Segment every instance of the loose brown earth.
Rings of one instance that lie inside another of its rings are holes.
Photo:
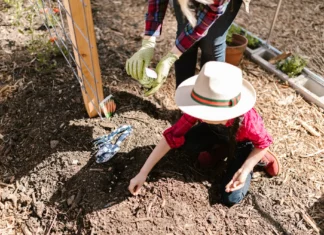
[[[294,234],[324,234],[324,154],[317,151],[324,149],[324,114],[322,110],[308,103],[291,89],[246,59],[241,65],[245,76],[255,87],[258,93],[257,108],[264,118],[266,126],[275,139],[271,149],[279,156],[282,163],[283,172],[279,177],[269,178],[261,172],[256,173],[249,194],[241,204],[228,208],[219,203],[219,183],[222,177],[225,163],[205,171],[196,167],[196,160],[179,151],[172,151],[158,164],[150,175],[141,195],[132,198],[127,190],[128,182],[137,172],[161,136],[162,131],[175,121],[179,114],[173,102],[174,86],[174,75],[158,94],[150,98],[143,98],[141,88],[124,73],[124,65],[127,58],[139,47],[146,1],[93,1],[93,6],[104,85],[106,96],[110,93],[115,95],[118,108],[117,114],[110,120],[88,119],[83,106],[79,85],[62,58],[55,58],[58,63],[57,68],[46,74],[34,72],[32,58],[22,47],[24,40],[16,37],[17,33],[6,17],[8,13],[1,4],[1,17],[6,24],[1,23],[0,86],[0,138],[0,172],[1,176],[0,193],[0,234]],[[131,124],[135,130],[124,144],[120,152],[108,163],[96,165],[91,149],[91,139],[108,133],[120,124]],[[168,20],[156,51],[156,61],[172,46],[175,31],[175,20],[168,11]],[[266,1],[253,1],[251,8],[253,19],[263,25],[269,25],[260,9],[265,7]],[[305,121],[323,136],[315,137],[305,130],[298,120]],[[318,18],[315,14],[306,14],[312,21],[317,22]],[[293,1],[299,10],[302,6],[302,1]],[[319,51],[323,49],[318,43],[311,47]],[[296,21],[294,26],[301,30],[304,26]],[[8,41],[17,44],[8,50]],[[305,40],[297,39],[296,43],[303,45]],[[275,6],[267,4],[267,8],[274,10]],[[242,12],[238,21],[246,17]]]

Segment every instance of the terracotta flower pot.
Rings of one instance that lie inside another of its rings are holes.
[[[243,57],[243,54],[246,49],[248,42],[247,38],[241,35],[237,34],[233,34],[232,38],[232,42],[231,45],[227,45],[226,52],[226,62],[236,66],[240,66],[239,65]]]

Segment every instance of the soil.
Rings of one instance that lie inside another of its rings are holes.
[[[279,156],[283,170],[281,176],[269,178],[260,170],[256,171],[249,193],[242,203],[229,208],[220,203],[219,187],[224,171],[225,162],[221,162],[211,169],[200,169],[196,164],[196,158],[176,150],[170,151],[152,171],[140,195],[131,197],[127,189],[130,180],[138,172],[145,160],[159,140],[164,129],[176,121],[180,114],[173,101],[175,81],[173,73],[161,90],[154,97],[143,98],[143,92],[138,84],[127,76],[124,69],[125,62],[140,45],[146,1],[118,1],[105,0],[92,2],[105,95],[113,94],[117,105],[117,112],[112,119],[88,118],[84,108],[79,84],[62,57],[56,58],[57,67],[45,73],[35,71],[35,60],[26,50],[23,38],[14,36],[19,34],[8,18],[10,11],[0,3],[1,22],[0,84],[0,234],[187,234],[324,234],[324,152],[324,111],[308,103],[293,90],[248,60],[244,60],[241,65],[245,78],[253,84],[258,94],[257,109],[263,117],[267,128],[275,140],[270,149]],[[91,142],[95,138],[103,135],[123,124],[131,124],[134,130],[124,143],[118,154],[107,163],[97,164],[94,159]],[[159,40],[153,67],[173,42],[175,33],[175,20],[172,16],[172,12],[168,10],[163,35]],[[299,120],[305,121],[322,136],[316,137],[306,130]],[[8,41],[15,42],[15,47],[9,47]],[[294,6],[298,3],[301,10],[302,1],[295,1]]]

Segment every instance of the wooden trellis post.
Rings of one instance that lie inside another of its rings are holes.
[[[86,109],[89,117],[93,117],[97,116],[100,109],[99,103],[104,99],[98,53],[96,43],[90,0],[64,0],[63,3],[68,13],[67,18],[71,40],[74,45],[74,55],[77,66],[78,75],[83,82],[82,94]]]

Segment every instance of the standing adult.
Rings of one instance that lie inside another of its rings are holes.
[[[156,68],[157,76],[157,80],[148,79],[144,73],[154,55],[154,49],[156,45],[156,37],[161,36],[163,22],[168,5],[169,0],[148,0],[148,11],[146,15],[145,28],[145,35],[142,42],[142,46],[126,63],[126,72],[149,90],[144,95],[150,95],[156,92],[162,85],[168,76],[170,70],[175,62],[176,82],[176,86],[189,77],[194,76],[197,61],[198,49],[201,48],[201,59],[200,63],[201,67],[208,61],[225,61],[226,41],[226,35],[229,28],[236,16],[242,4],[242,0],[197,0],[193,1],[187,0],[174,0],[174,7],[177,23],[177,36],[174,45],[168,53],[161,59]],[[250,0],[243,0],[247,12]]]

